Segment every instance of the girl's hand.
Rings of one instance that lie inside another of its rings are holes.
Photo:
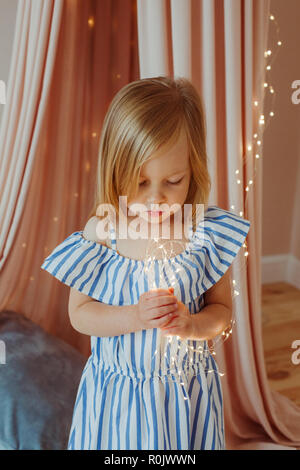
[[[160,327],[163,331],[163,336],[172,335],[176,335],[183,339],[197,339],[197,335],[195,329],[195,323],[194,325],[193,317],[190,313],[187,307],[181,302],[177,300],[178,304],[178,308],[176,313],[171,320],[168,325],[164,325]]]
[[[176,297],[173,295],[174,289],[172,288],[167,289],[154,289],[144,293],[140,297],[137,306],[137,313],[138,321],[143,329],[149,329],[161,327],[168,324],[176,311],[178,306]]]

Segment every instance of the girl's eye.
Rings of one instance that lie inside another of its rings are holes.
[[[183,180],[183,176],[180,180],[174,182],[168,181],[166,182],[169,184],[176,185],[174,184],[178,184]],[[146,181],[143,181],[139,183],[139,186],[142,186],[146,184]]]
[[[169,184],[179,184],[183,179],[182,177],[181,179],[175,182],[168,181]]]

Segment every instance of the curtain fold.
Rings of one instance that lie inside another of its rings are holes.
[[[4,111],[0,133],[0,227],[0,272],[3,267],[11,248],[19,226],[28,191],[28,187],[31,179],[41,125],[45,112],[51,80],[57,44],[63,5],[62,0],[51,0],[47,2],[41,2],[37,0],[32,0],[25,2],[18,2],[16,24],[16,34],[13,47],[11,64],[7,89],[7,101]]]
[[[255,158],[255,154],[261,150],[253,140],[253,134],[258,133],[262,141],[263,133],[257,122],[264,106],[264,75],[265,71],[264,54],[267,42],[270,8],[270,0],[190,0],[184,3],[179,0],[163,1],[159,3],[148,0],[138,0],[138,27],[147,22],[147,28],[138,32],[143,41],[139,44],[140,78],[166,74],[185,77],[191,80],[203,98],[207,124],[207,146],[210,172],[213,184],[209,202],[234,212],[251,221],[246,247],[239,254],[233,265],[233,275],[239,295],[234,298],[234,310],[236,322],[232,337],[217,350],[217,358],[221,371],[225,373],[222,379],[224,399],[226,445],[228,449],[292,449],[300,446],[300,409],[284,396],[270,390],[265,369],[261,320],[261,274],[260,270],[262,217],[262,171],[261,160]],[[164,37],[160,21],[158,29],[155,20],[158,16],[165,19],[166,37],[171,22],[172,39],[168,43],[167,60],[165,47],[161,49],[155,47],[155,62],[148,52],[158,37]],[[253,106],[254,99],[260,103],[258,107]],[[250,253],[246,261],[245,254],[246,250]]]

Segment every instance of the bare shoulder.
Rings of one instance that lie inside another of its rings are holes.
[[[83,233],[83,237],[88,240],[97,242],[97,243],[109,246],[109,240],[107,239],[102,239],[98,237],[96,228],[99,221],[100,219],[96,216],[92,216],[87,222],[84,228]]]

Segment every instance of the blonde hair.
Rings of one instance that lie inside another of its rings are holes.
[[[177,140],[183,125],[187,136],[191,169],[191,178],[189,190],[185,203],[192,203],[192,214],[193,226],[195,228],[196,204],[207,204],[211,186],[211,182],[207,166],[206,139],[206,128],[205,117],[201,98],[192,83],[187,78],[180,78],[174,79],[167,76],[147,78],[131,82],[118,91],[112,100],[106,114],[101,132],[98,159],[97,179],[94,205],[88,217],[96,215],[97,207],[101,204],[112,204],[115,208],[118,216],[119,196],[126,195],[129,201],[138,189],[139,174],[141,167],[158,149],[166,144],[173,145]]]

